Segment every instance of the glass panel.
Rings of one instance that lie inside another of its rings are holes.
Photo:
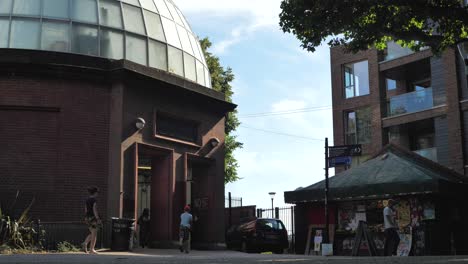
[[[167,43],[180,49],[182,48],[181,45],[177,31],[176,26],[176,24],[172,21],[164,17],[161,17],[164,30],[166,37]]]
[[[197,82],[201,85],[205,86],[204,65],[199,61],[197,59],[196,64],[197,78]]]
[[[62,18],[69,18],[69,1],[65,0],[44,0],[43,5],[43,16]]]
[[[168,71],[175,74],[182,76],[184,76],[183,62],[183,58],[182,51],[173,47],[169,46],[168,49]]]
[[[195,58],[188,54],[184,52],[184,61],[185,77],[190,80],[195,81],[197,80],[196,68],[195,63]]]
[[[346,126],[346,132],[345,130],[346,138],[346,143],[349,144],[355,144],[356,142],[356,113],[354,112],[349,112],[347,113]]]
[[[112,59],[124,59],[124,37],[122,33],[118,31],[114,30],[101,29],[100,38],[100,56]]]
[[[154,4],[153,0],[140,0],[142,7],[146,9],[156,13],[158,12]]]
[[[168,71],[167,70],[167,45],[156,41],[151,41],[150,39],[149,46],[149,66],[155,68]]]
[[[396,81],[392,79],[386,79],[387,90],[395,90],[396,88]]]
[[[147,54],[146,39],[130,35],[126,35],[126,59],[143,65],[147,65]]]
[[[72,31],[73,36],[72,43],[72,52],[79,53],[87,55],[98,55],[98,31],[96,27],[93,27],[81,25],[76,25],[76,23],[73,27],[73,33]]]
[[[13,19],[11,25],[10,46],[11,48],[34,49],[39,49],[39,42],[40,24],[38,20],[31,20]]]
[[[155,3],[158,10],[161,15],[167,18],[172,19],[172,17],[169,11],[169,10],[166,5],[164,0],[154,0],[154,4]]]
[[[69,51],[70,47],[70,35],[69,24],[67,23],[43,22],[42,27],[42,34],[41,49],[44,50],[61,51],[65,52]]]
[[[166,41],[162,27],[160,16],[154,13],[144,10],[144,13],[147,27],[148,31],[148,35],[152,38],[165,42],[167,42]]]
[[[416,153],[420,155],[421,156],[436,162],[438,161],[437,156],[437,148],[432,148],[422,149],[414,151]]]
[[[176,23],[183,26],[184,25],[177,12],[175,7],[174,6],[170,1],[166,1],[167,6],[173,18]]]
[[[205,75],[205,79],[206,85],[207,87],[211,87],[211,78],[209,70],[205,67],[204,66]]]
[[[0,48],[7,48],[8,46],[8,36],[10,23],[9,19],[0,19]]]
[[[429,109],[434,106],[433,99],[433,95],[432,88],[427,88],[422,90],[404,94],[396,96],[390,98],[389,107],[389,116],[391,116],[408,113],[416,112]]]
[[[16,0],[12,3],[14,3],[13,12],[13,14],[28,15],[32,15],[39,16],[40,14],[40,1],[36,0]]]
[[[97,23],[97,7],[96,0],[72,0],[72,16],[73,20],[82,21],[93,23]]]
[[[405,48],[394,42],[388,42],[387,44],[387,48],[386,50],[387,54],[385,58],[385,60],[390,60],[394,59],[414,53],[415,52],[408,48]]]
[[[354,66],[354,74],[355,80],[354,78],[355,90],[356,96],[360,96],[369,94],[369,76],[368,65],[368,61],[360,61],[362,62],[355,63]]]
[[[125,4],[123,5],[124,9],[124,16],[125,28],[126,30],[142,34],[145,34],[145,28],[141,9],[139,8]]]
[[[181,10],[177,9],[177,12],[179,16],[182,20],[182,22],[183,22],[186,29],[190,31],[191,31],[190,25],[189,25],[184,16],[180,11]]]
[[[198,46],[200,45],[198,40],[196,39],[194,35],[189,32],[188,33],[188,34],[192,47],[193,48],[195,57],[199,60],[202,60],[202,57],[199,51],[199,50]]]
[[[140,4],[138,0],[122,0],[122,1],[136,6],[140,6]]]
[[[10,14],[12,9],[12,0],[0,0],[0,14]]]
[[[190,41],[186,30],[181,26],[177,25],[177,28],[179,36],[181,41],[182,47],[184,51],[190,53],[188,54],[194,55]]]
[[[357,137],[357,143],[362,144],[369,143],[371,140],[371,119],[372,121],[371,114],[371,108],[365,108],[357,110],[356,111],[356,115]]]
[[[112,27],[119,28],[123,28],[122,17],[120,3],[114,0],[101,0],[100,3],[100,24]]]

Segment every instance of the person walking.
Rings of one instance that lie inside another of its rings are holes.
[[[193,219],[192,215],[190,213],[190,207],[191,206],[187,205],[184,208],[184,213],[182,213],[180,217],[181,221],[180,224],[179,237],[179,241],[180,245],[179,248],[181,252],[189,253],[190,241],[190,231],[192,227],[192,223]]]
[[[149,209],[145,208],[142,213],[137,222],[137,223],[139,227],[139,233],[140,245],[143,249],[146,245],[147,246],[150,235],[150,220]]]
[[[400,240],[399,235],[397,231],[398,230],[398,226],[396,222],[396,214],[394,209],[395,201],[389,198],[387,205],[383,210],[384,224],[385,243],[384,248],[384,256],[388,256],[397,255],[397,251]]]
[[[88,189],[89,196],[85,203],[85,221],[88,227],[90,234],[86,238],[82,245],[85,253],[97,254],[95,248],[97,237],[97,233],[99,225],[101,225],[101,221],[98,214],[97,204],[98,188],[94,186],[90,186]],[[88,252],[88,243],[90,245],[90,249]]]

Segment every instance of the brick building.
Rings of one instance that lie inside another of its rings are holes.
[[[359,164],[378,152],[384,146],[389,143],[394,143],[465,175],[468,175],[468,96],[466,58],[467,46],[462,45],[456,49],[449,49],[439,56],[435,56],[427,49],[415,53],[394,43],[390,43],[384,52],[373,49],[355,54],[345,53],[341,47],[331,48],[332,91],[333,109],[334,145],[351,144],[363,144],[363,157],[354,158],[353,164]]]
[[[224,127],[225,115],[236,107],[225,100],[224,94],[212,90],[208,69],[200,46],[184,17],[171,0],[140,1],[78,0],[63,1],[49,0],[25,1],[12,0],[0,2],[0,203],[5,207],[11,204],[18,190],[21,196],[15,208],[23,208],[34,196],[35,200],[30,217],[39,218],[44,222],[82,222],[86,186],[95,185],[101,189],[98,201],[101,218],[108,220],[112,217],[136,218],[145,207],[150,208],[153,246],[167,246],[177,240],[179,216],[185,204],[190,204],[199,219],[194,230],[196,244],[213,246],[224,241],[224,207]]]

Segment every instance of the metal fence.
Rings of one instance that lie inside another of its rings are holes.
[[[243,206],[243,202],[241,197],[231,197],[229,192],[229,194],[226,198],[225,196],[225,208],[229,208],[229,201],[231,198],[231,207],[241,207]]]
[[[40,222],[40,229],[44,230],[45,232],[43,240],[43,247],[48,250],[56,250],[58,243],[66,241],[80,248],[82,244],[89,232],[88,228],[86,224],[81,222]],[[99,229],[97,239],[96,247],[101,248],[108,247],[110,239],[110,222],[103,222],[102,228]]]
[[[260,218],[275,218],[281,220],[284,224],[287,230],[288,234],[288,238],[290,242],[290,249],[292,250],[294,247],[294,241],[295,231],[294,227],[295,215],[295,208],[296,207],[293,206],[289,207],[277,207],[272,210],[271,208],[269,209],[260,209],[262,208],[257,209],[257,217]]]

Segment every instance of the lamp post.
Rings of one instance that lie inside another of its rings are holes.
[[[269,192],[270,198],[271,196],[272,211],[272,218],[274,218],[274,207],[273,203],[275,194],[277,193],[274,192]]]

